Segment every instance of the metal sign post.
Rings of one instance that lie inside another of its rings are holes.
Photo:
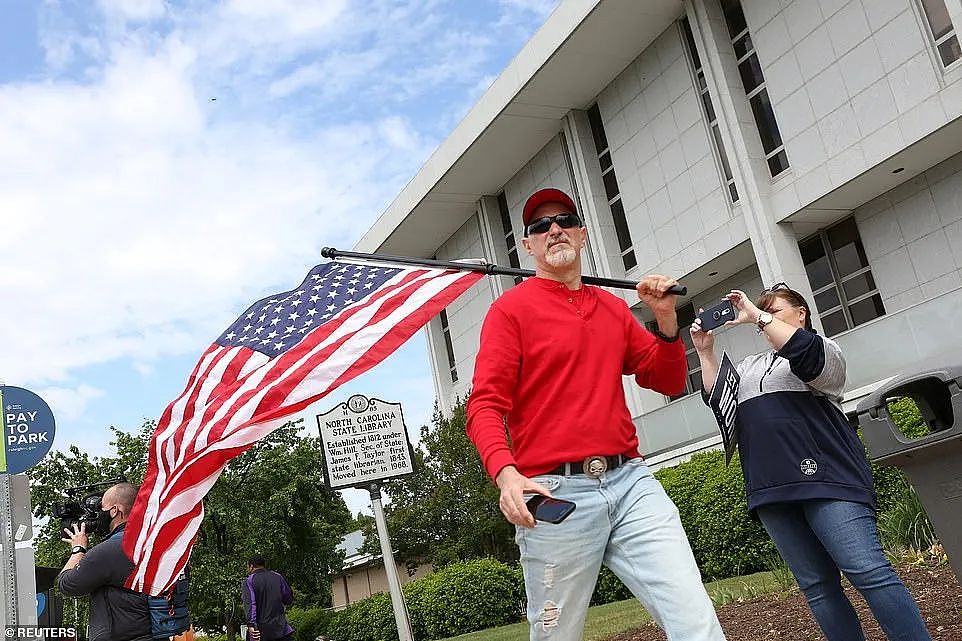
[[[22,474],[40,462],[50,449],[55,433],[55,420],[47,403],[35,393],[19,387],[6,386],[0,381],[0,478],[0,527],[2,595],[0,599],[0,621],[6,626],[37,625],[35,566],[33,550],[29,542],[32,537],[32,518],[28,477]]]
[[[380,488],[377,483],[372,483],[368,489],[369,490],[384,563],[395,619],[399,634],[399,641],[413,641],[413,635],[398,572],[391,545],[385,516],[381,500]]]
[[[383,509],[378,481],[413,474],[413,452],[404,423],[400,403],[393,403],[360,395],[355,395],[317,418],[325,462],[325,478],[328,486],[334,489],[360,487],[369,490],[400,641],[414,641]]]
[[[12,502],[10,476],[6,474],[0,474],[0,526],[2,530],[0,535],[3,551],[2,557],[3,601],[2,605],[4,626],[12,627],[18,625],[18,599],[16,557],[12,513]]]

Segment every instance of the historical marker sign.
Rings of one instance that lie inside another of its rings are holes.
[[[325,456],[325,472],[328,485],[335,489],[366,485],[376,481],[413,473],[412,450],[405,427],[400,403],[393,403],[360,395],[355,395],[323,414],[316,415]]]
[[[55,422],[54,417],[47,403],[38,395],[23,388],[3,385],[0,389],[0,407],[2,411],[0,418],[0,429],[3,435],[3,442],[0,446],[0,473],[17,474],[28,470],[40,462],[50,449],[55,435]]]

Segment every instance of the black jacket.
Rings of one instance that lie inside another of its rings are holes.
[[[122,548],[122,537],[113,535],[123,530],[126,524],[121,524],[101,543],[90,549],[75,568],[62,572],[57,578],[57,587],[63,594],[71,596],[90,596],[89,641],[151,641],[151,627],[147,596],[124,588],[124,583],[134,568],[132,561],[127,557]]]
[[[260,631],[262,641],[271,641],[284,638],[294,631],[286,619],[285,608],[293,602],[293,595],[290,587],[281,574],[259,567],[242,582],[242,599],[248,624]]]

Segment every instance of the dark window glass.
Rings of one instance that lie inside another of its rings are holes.
[[[733,203],[739,200],[737,189],[733,182],[728,185],[731,197]]]
[[[824,250],[820,237],[816,237],[800,244],[800,250],[802,257],[811,286],[814,290],[818,290],[832,282],[834,280],[829,262]]]
[[[833,287],[813,296],[817,310],[822,311],[827,311],[839,306],[841,303],[836,287]]]
[[[722,7],[730,36],[733,38],[747,28],[747,23],[739,0],[721,0]]]
[[[610,207],[620,249],[623,252],[630,248],[632,243],[621,198],[611,203]]]
[[[592,131],[596,149],[596,152],[600,154],[608,148],[608,144],[598,105],[594,104],[588,109],[587,114]]]
[[[637,260],[635,254],[632,249],[623,255],[623,263],[626,271],[627,271],[633,268],[637,265]]]
[[[701,68],[695,68],[699,70],[697,70],[696,79],[699,90],[703,92],[707,90],[707,81],[704,72],[699,69]]]
[[[786,153],[782,150],[767,160],[770,170],[770,172],[773,177],[778,175],[789,168],[789,165]]]
[[[609,201],[615,198],[619,195],[619,189],[614,169],[611,169],[603,175],[603,179],[606,195]]]
[[[952,31],[952,22],[946,6],[945,0],[922,0],[923,7],[933,34],[936,40]]]
[[[497,197],[497,200],[503,232],[506,236],[509,234],[513,234],[513,229],[510,220],[509,211],[506,200],[505,193],[501,192]]]
[[[452,382],[457,382],[458,378],[455,357],[452,343],[450,335],[450,330],[446,310],[442,310],[439,315],[439,318],[447,356]]]
[[[690,393],[700,392],[703,386],[702,384],[702,380],[701,369],[688,375],[688,384],[691,391]]]
[[[962,56],[962,47],[960,47],[960,42],[957,36],[953,35],[938,46],[939,53],[944,66],[948,66],[957,60]]]
[[[700,69],[702,65],[699,58],[689,20],[685,17],[682,21],[683,32],[693,63],[695,70]]]
[[[763,147],[766,153],[770,153],[780,146],[782,142],[773,111],[767,91],[764,89],[751,98],[750,102]]]
[[[876,285],[872,276],[871,272],[866,272],[848,280],[843,283],[844,292],[847,299],[851,300],[876,289]]]
[[[509,211],[506,200],[505,193],[502,192],[497,195],[497,200],[501,222],[505,237],[505,243],[507,250],[509,265],[514,268],[520,268],[520,263],[514,234],[510,219]],[[515,284],[519,284],[523,279],[520,275],[513,278]]]
[[[751,40],[750,35],[746,33],[743,37],[733,42],[733,48],[736,55],[736,59],[740,60],[742,58],[752,51],[753,51],[753,44]]]
[[[611,154],[607,151],[599,156],[599,161],[601,169],[603,172],[612,166]]]
[[[677,321],[679,326],[689,327],[694,322],[695,316],[694,306],[691,303],[677,309]],[[693,345],[689,345],[691,342],[690,334],[683,332],[682,336],[687,338],[686,345],[693,347]]]
[[[720,136],[720,131],[718,125],[713,125],[711,129],[716,146],[719,151],[720,159],[722,163],[724,173],[727,181],[732,179],[732,171],[726,154],[724,150],[724,146]]]
[[[757,55],[753,54],[738,65],[740,75],[746,94],[750,93],[763,83],[764,79]]]
[[[716,116],[710,96],[708,92],[702,93],[702,99],[705,109],[708,122],[715,122]]]
[[[854,326],[856,326],[879,317],[885,314],[884,308],[880,295],[876,295],[853,304],[849,308]]]
[[[847,330],[848,328],[843,312],[840,310],[831,314],[820,316],[825,334],[830,337]]]
[[[813,299],[827,336],[832,336],[885,314],[883,303],[868,265],[854,218],[850,217],[831,228],[799,244],[799,249],[813,290],[818,292]],[[832,252],[826,256],[826,249]]]
[[[850,218],[844,222],[832,228],[828,232],[829,245],[833,248],[834,258],[841,278],[860,270],[868,265],[867,259],[862,246],[855,220]]]

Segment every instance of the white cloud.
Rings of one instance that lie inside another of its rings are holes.
[[[113,16],[132,21],[145,21],[158,19],[165,14],[166,8],[163,0],[99,0],[98,4],[106,15]]]
[[[90,401],[105,395],[105,391],[85,384],[81,384],[75,387],[67,387],[51,386],[37,390],[38,395],[46,401],[50,407],[58,424],[76,421],[82,417]]]
[[[0,86],[0,164],[17,169],[0,174],[0,248],[9,267],[0,272],[0,285],[15,308],[4,328],[5,374],[10,380],[63,380],[73,368],[123,357],[150,359],[207,344],[236,311],[239,292],[252,300],[271,284],[294,284],[318,258],[322,244],[345,245],[362,233],[394,189],[378,177],[410,169],[409,154],[419,139],[396,118],[370,122],[347,122],[305,133],[289,131],[274,123],[222,120],[216,104],[199,95],[189,79],[198,57],[189,45],[171,38],[158,53],[137,46],[116,47],[114,57],[96,82]]]

